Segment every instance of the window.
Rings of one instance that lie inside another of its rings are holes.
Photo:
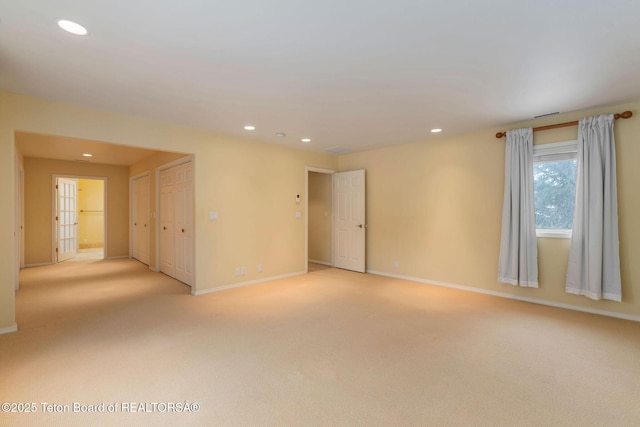
[[[534,146],[534,189],[536,224],[536,237],[553,237],[570,238],[573,224],[576,185],[577,145],[576,141],[563,142]]]

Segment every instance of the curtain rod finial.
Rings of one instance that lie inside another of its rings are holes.
[[[500,132],[496,133],[496,138],[500,139],[501,138],[506,136],[507,134],[507,133],[505,130],[504,132]]]
[[[633,114],[631,111],[626,111],[622,113],[615,114],[614,117],[616,120],[620,118],[625,119],[631,118]]]

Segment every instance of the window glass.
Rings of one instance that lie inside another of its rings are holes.
[[[571,238],[575,199],[577,140],[560,142],[534,145],[533,149],[534,159],[534,189],[536,220],[536,233],[538,237],[548,237]]]
[[[576,183],[576,163],[575,159],[534,162],[534,189],[536,220],[536,229],[564,230],[571,231],[573,223]]]

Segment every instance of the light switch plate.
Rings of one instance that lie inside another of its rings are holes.
[[[219,219],[218,218],[218,212],[217,212],[211,211],[213,212],[209,212],[209,218],[211,221]]]

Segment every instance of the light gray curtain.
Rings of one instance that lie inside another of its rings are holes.
[[[537,254],[533,176],[533,133],[532,128],[509,130],[507,134],[505,165],[505,180],[498,279],[499,282],[528,287],[538,287]]]
[[[575,212],[566,284],[566,292],[583,295],[595,300],[605,299],[621,301],[621,288],[617,204],[616,163],[613,125],[614,115],[603,115],[579,120]]]

